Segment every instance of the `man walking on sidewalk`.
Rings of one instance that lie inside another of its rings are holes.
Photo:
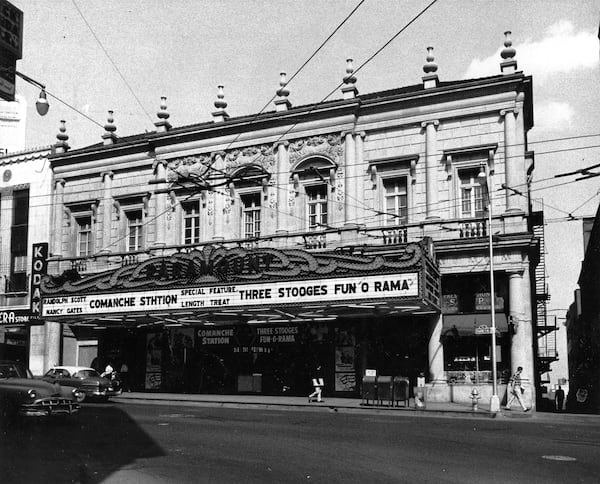
[[[506,410],[511,410],[511,405],[515,399],[517,399],[522,408],[527,413],[530,409],[525,406],[522,399],[522,394],[525,392],[521,385],[521,374],[523,369],[520,365],[517,370],[510,380],[508,390],[509,394],[506,406]]]

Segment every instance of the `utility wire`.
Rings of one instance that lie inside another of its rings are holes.
[[[357,69],[353,71],[352,75],[356,74],[369,63],[402,33],[419,18],[431,7],[439,0],[433,0],[407,23],[395,34],[369,57],[366,61],[361,64]],[[323,103],[341,87],[345,83],[342,81],[320,101],[313,104],[309,111],[304,115],[307,115],[314,111],[317,107]],[[279,141],[288,134],[299,124],[296,122],[289,127],[275,142]]]
[[[149,114],[146,110],[138,97],[116,64],[113,60],[85,17],[77,4],[75,0],[71,0],[82,19],[86,25],[115,70],[118,74],[147,117],[154,128],[154,122]]]
[[[283,87],[287,87],[293,80],[327,43],[340,29],[360,7],[361,7],[365,0],[361,0],[354,8],[333,31],[302,64],[292,75]],[[269,100],[254,116],[248,123],[249,126],[258,118],[277,96],[275,93]],[[231,147],[240,137],[243,133],[239,132],[236,136],[228,145],[225,149],[225,151]]]
[[[63,100],[58,97],[46,89],[46,93],[50,96],[79,114],[101,128],[104,129],[103,125],[90,117],[84,113]]]

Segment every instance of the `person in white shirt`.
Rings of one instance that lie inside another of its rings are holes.
[[[522,394],[524,391],[521,385],[521,374],[523,369],[520,365],[517,370],[510,380],[508,388],[509,395],[506,407],[507,411],[511,409],[511,405],[516,398],[525,412],[528,412],[530,409],[525,406],[522,399]]]
[[[103,373],[100,375],[103,377],[109,378],[111,377],[114,370],[110,362],[108,362]]]

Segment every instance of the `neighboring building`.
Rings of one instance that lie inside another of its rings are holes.
[[[27,103],[24,97],[17,95],[14,101],[8,101],[0,100],[0,156],[4,154],[23,150],[25,147],[25,129],[26,123]]]
[[[51,147],[19,152],[0,156],[0,359],[18,359],[24,362],[29,362],[33,370],[41,372],[44,365],[43,354],[30,353],[30,339],[35,347],[39,347],[38,342],[45,338],[45,330],[43,326],[31,326],[30,299],[29,295],[31,266],[32,244],[49,240],[49,224],[52,201],[52,176],[48,159],[51,152]]]
[[[600,250],[600,206],[594,219],[586,219],[583,224],[584,234],[584,257],[578,281],[579,287],[575,292],[574,303],[570,306],[566,321],[567,331],[569,370],[569,386],[570,390],[567,397],[567,410],[579,413],[584,412],[600,413],[600,303],[598,296],[600,292],[600,264],[598,254]]]
[[[73,345],[47,338],[54,359],[81,364],[127,361],[134,390],[209,392],[249,392],[307,394],[315,365],[323,366],[326,394],[356,396],[365,370],[376,370],[379,375],[409,377],[413,383],[420,372],[426,372],[429,400],[466,402],[474,384],[484,398],[490,398],[492,374],[489,233],[493,238],[498,373],[501,380],[523,365],[528,400],[534,403],[539,380],[537,362],[536,268],[540,243],[533,226],[542,223],[540,214],[532,217],[528,195],[534,155],[527,150],[527,131],[533,126],[532,79],[517,71],[510,39],[506,39],[500,76],[440,83],[430,49],[422,84],[359,96],[350,61],[340,99],[307,106],[292,107],[282,78],[273,112],[229,119],[221,87],[211,122],[173,129],[163,101],[154,133],[118,138],[111,112],[102,143],[69,152],[64,131],[51,162],[54,175],[54,211],[48,275],[43,284],[43,312],[47,328],[68,324],[76,338]],[[488,201],[492,208],[492,227],[488,226]]]

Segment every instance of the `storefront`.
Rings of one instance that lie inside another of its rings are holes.
[[[322,366],[327,382],[326,394],[356,395],[364,370],[371,367],[381,373],[416,378],[417,373],[427,370],[427,347],[434,316],[440,312],[440,277],[429,243],[425,242],[390,248],[381,247],[353,252],[312,252],[296,249],[248,249],[207,246],[200,250],[157,257],[90,276],[71,272],[47,278],[42,282],[44,319],[69,324],[78,340],[98,337],[98,368],[110,361],[118,366],[125,361],[129,367],[132,388],[136,390],[203,393],[252,393],[304,395],[310,387],[310,378],[317,366]]]
[[[0,360],[11,360],[26,363],[28,360],[29,327],[31,314],[29,309],[18,309],[13,308],[9,309],[0,309]]]

